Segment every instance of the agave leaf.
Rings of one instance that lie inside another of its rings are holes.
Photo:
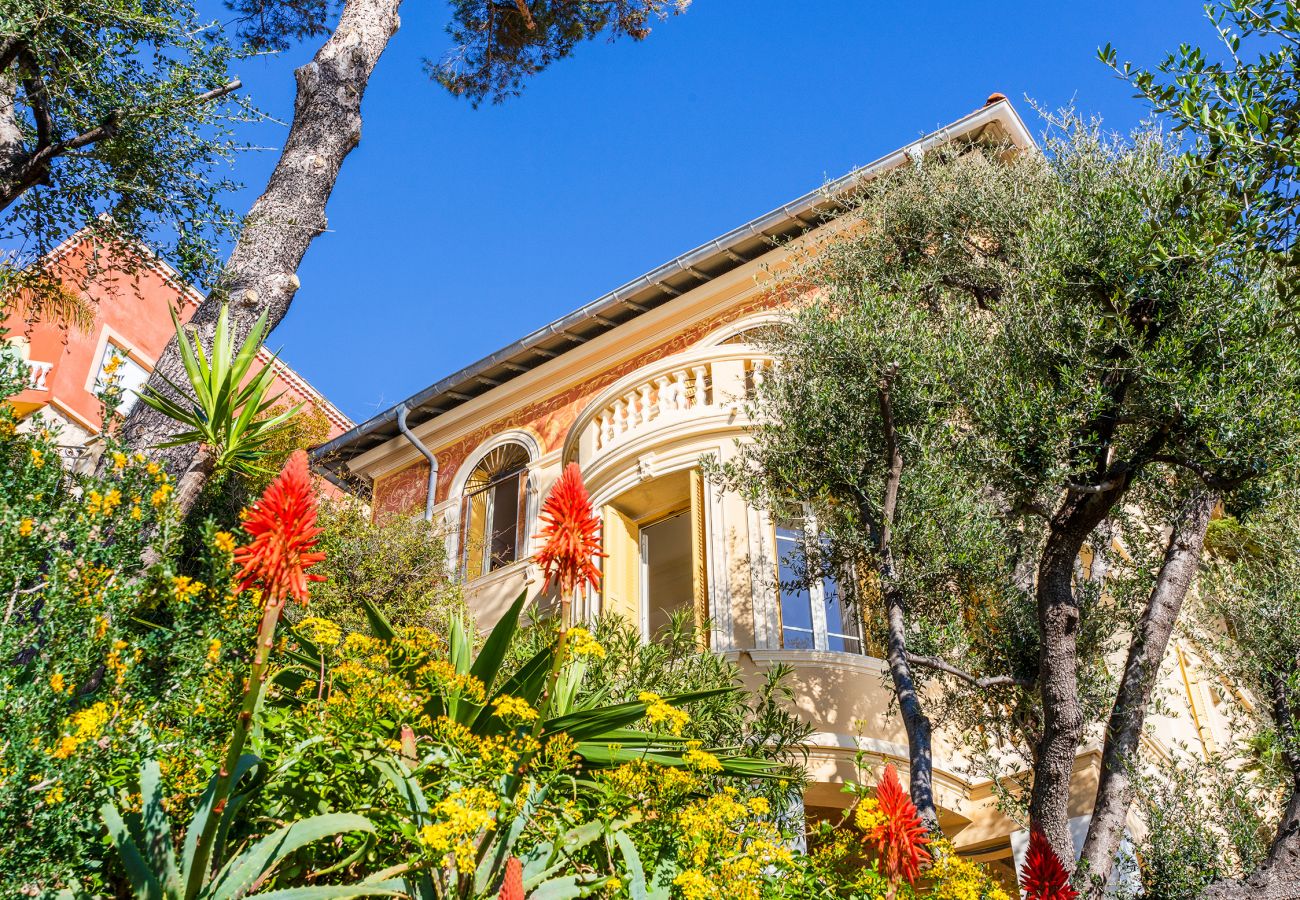
[[[214,774],[201,797],[194,816],[189,825],[183,842],[181,867],[182,875],[187,881],[192,868],[198,840],[212,811],[218,777]],[[237,762],[231,776],[231,787],[237,786],[242,778],[253,768],[261,765],[260,758],[251,754],[243,754]]]
[[[126,871],[136,898],[140,900],[163,900],[164,894],[163,887],[155,873],[151,870],[126,824],[112,802],[101,807],[101,818],[107,828],[109,840],[113,844]]]
[[[204,896],[205,900],[237,900],[268,876],[283,859],[303,847],[322,839],[341,833],[358,832],[375,833],[374,825],[364,817],[347,812],[316,816],[286,825],[259,841],[226,864]]]
[[[248,900],[345,900],[351,898],[374,896],[404,896],[406,891],[379,883],[368,885],[362,882],[351,885],[318,885],[274,890],[250,895]]]
[[[491,692],[518,626],[518,621],[527,597],[526,590],[520,592],[510,608],[495,625],[478,654],[470,670],[470,674],[482,681],[487,693]]]
[[[179,873],[174,848],[171,822],[163,806],[160,764],[154,759],[147,759],[141,769],[140,785],[142,809],[140,815],[140,848],[146,857],[152,871],[169,892],[179,887]]]
[[[395,631],[387,619],[380,610],[370,599],[362,597],[361,601],[364,608],[369,625],[374,636],[385,643],[391,642],[395,636]]]

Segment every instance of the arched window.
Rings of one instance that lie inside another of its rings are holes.
[[[525,447],[517,443],[506,443],[491,450],[480,460],[468,477],[464,486],[461,514],[462,569],[465,579],[471,580],[508,565],[521,558],[526,537],[527,503],[527,468],[530,455]]]

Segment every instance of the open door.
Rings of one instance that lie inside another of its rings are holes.
[[[705,625],[709,617],[709,604],[707,566],[707,535],[705,523],[705,481],[700,469],[691,469],[690,474],[690,487],[691,501],[690,512],[691,534],[691,567],[694,619],[698,644],[701,650],[707,649],[710,642],[711,629],[706,629]]]
[[[602,527],[603,535],[603,551],[608,555],[603,559],[602,596],[602,612],[618,614],[639,628],[641,624],[640,553],[639,529],[635,522],[620,512],[612,505],[605,505],[603,509]]]

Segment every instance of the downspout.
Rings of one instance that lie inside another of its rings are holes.
[[[427,523],[432,521],[435,502],[435,493],[438,474],[438,461],[435,455],[424,445],[407,425],[408,407],[402,403],[397,410],[396,423],[400,431],[408,440],[428,461],[430,468],[428,479],[427,493],[424,519]]]

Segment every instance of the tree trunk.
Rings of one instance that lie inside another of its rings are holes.
[[[263,194],[255,201],[215,288],[202,303],[189,322],[209,347],[223,300],[230,300],[230,324],[237,343],[241,343],[264,311],[271,329],[282,320],[300,284],[295,272],[313,239],[326,229],[325,210],[344,159],[360,140],[362,98],[373,69],[399,24],[397,13],[401,0],[346,0],[333,32],[311,61],[295,71],[297,86],[294,117],[281,155]],[[180,426],[144,404],[136,404],[124,424],[123,439],[133,450],[151,448],[180,432]],[[165,377],[183,386],[186,382],[174,337],[162,354],[148,384],[166,393]],[[171,473],[186,472],[198,448],[194,444],[168,450],[162,455]]]
[[[909,779],[909,793],[921,819],[932,833],[940,832],[933,790],[932,727],[930,721],[923,711],[907,657],[905,634],[906,617],[900,591],[887,587],[885,595],[888,629],[887,659],[896,695],[908,738],[910,774]]]
[[[1073,585],[1075,563],[1087,538],[1122,498],[1131,476],[1126,471],[1108,479],[1104,489],[1070,490],[1050,523],[1048,536],[1040,558],[1036,588],[1040,637],[1039,680],[1042,709],[1042,732],[1036,751],[1036,762],[1029,808],[1031,827],[1042,832],[1066,868],[1073,869],[1074,853],[1068,822],[1068,807],[1075,758],[1085,724],[1077,689],[1077,631],[1079,608]]]
[[[877,392],[885,443],[886,479],[883,493],[877,545],[879,577],[887,614],[888,636],[887,656],[896,695],[908,737],[909,759],[909,794],[922,820],[931,832],[937,833],[939,829],[933,791],[931,723],[923,712],[906,649],[906,612],[903,593],[898,584],[892,548],[892,530],[895,519],[904,464],[892,403],[892,389],[898,374],[897,363],[884,372]],[[870,522],[869,514],[864,516],[864,522]]]
[[[180,512],[180,519],[185,520],[201,495],[204,487],[215,471],[216,457],[212,449],[204,445],[200,445],[188,468],[178,481],[176,486],[175,499]]]
[[[1202,900],[1300,900],[1300,736],[1296,732],[1297,704],[1292,697],[1286,678],[1275,674],[1271,680],[1273,691],[1272,715],[1282,744],[1283,755],[1292,773],[1291,793],[1268,856],[1255,871],[1245,878],[1219,882],[1211,886],[1202,896]]]
[[[1207,527],[1219,497],[1208,490],[1195,495],[1171,531],[1160,570],[1133,635],[1108,724],[1102,756],[1100,777],[1093,813],[1080,858],[1089,879],[1082,887],[1084,899],[1102,897],[1123,835],[1133,795],[1133,769],[1151,695],[1173,629],[1200,562]]]

